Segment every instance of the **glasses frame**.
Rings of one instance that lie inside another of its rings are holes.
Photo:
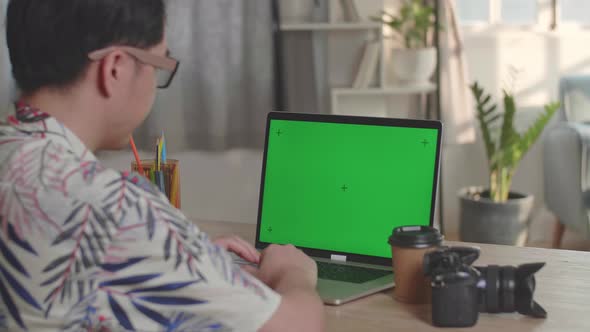
[[[145,64],[150,65],[158,69],[162,69],[171,72],[171,75],[166,84],[156,86],[160,89],[165,89],[169,87],[177,72],[180,62],[177,60],[168,56],[161,56],[142,49],[128,46],[112,46],[106,48],[94,51],[88,54],[89,59],[95,61],[99,61],[103,59],[108,55],[114,51],[119,50],[123,51]]]

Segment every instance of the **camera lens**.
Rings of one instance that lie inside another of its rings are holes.
[[[515,295],[515,268],[511,266],[506,266],[501,269],[501,304],[502,306],[501,311],[506,312],[511,312],[515,311],[514,299]]]
[[[485,289],[486,297],[486,306],[488,312],[493,313],[500,312],[499,301],[500,282],[499,279],[499,267],[494,265],[489,265],[485,275],[487,288]]]
[[[514,312],[516,309],[515,302],[516,296],[515,292],[516,286],[516,282],[515,267],[511,266],[501,266],[492,265],[485,267],[477,267],[481,274],[482,281],[486,281],[480,287],[481,292],[480,311],[492,313],[507,312]]]

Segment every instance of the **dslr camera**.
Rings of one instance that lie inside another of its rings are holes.
[[[441,327],[469,327],[476,324],[479,312],[498,313],[518,312],[522,314],[537,318],[545,318],[547,313],[533,298],[535,287],[535,279],[534,274],[543,267],[546,263],[538,263],[524,264],[517,267],[491,265],[484,267],[475,267],[471,265],[479,258],[480,253],[479,249],[471,247],[446,247],[427,253],[424,257],[424,273],[431,278],[432,296],[432,319],[433,325]]]

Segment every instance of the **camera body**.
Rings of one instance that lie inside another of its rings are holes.
[[[434,326],[447,327],[467,327],[475,325],[478,319],[479,312],[497,313],[502,312],[516,312],[538,318],[546,318],[546,311],[533,300],[535,285],[534,273],[543,267],[544,263],[523,264],[517,267],[492,265],[484,267],[475,267],[471,265],[479,258],[480,250],[472,247],[445,247],[428,253],[424,257],[424,274],[431,277],[432,297],[432,318]]]
[[[476,284],[478,279],[477,277],[471,274],[462,271],[455,273],[435,275],[432,279],[432,321],[435,326],[444,327],[469,327],[475,325],[478,319],[480,295]]]

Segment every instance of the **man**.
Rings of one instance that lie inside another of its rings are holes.
[[[14,77],[22,94],[14,112],[0,127],[0,331],[312,331],[322,330],[323,308],[315,290],[317,272],[314,262],[293,246],[271,246],[259,255],[252,246],[237,238],[225,238],[213,243],[168,202],[159,191],[137,174],[118,172],[103,168],[92,152],[99,150],[119,148],[125,145],[131,132],[145,119],[153,103],[156,87],[168,87],[179,64],[169,57],[164,33],[165,11],[163,0],[10,0],[7,12],[7,40]],[[234,265],[227,249],[260,266],[247,272]]]

